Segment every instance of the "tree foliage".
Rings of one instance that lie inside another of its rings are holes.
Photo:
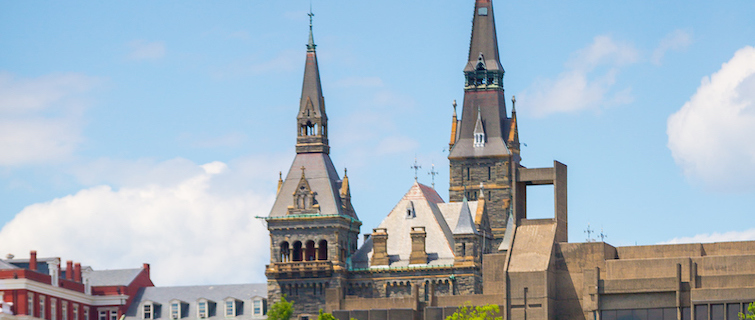
[[[269,320],[289,320],[293,313],[294,309],[293,305],[293,301],[290,302],[286,300],[286,296],[285,294],[281,296],[281,300],[273,304],[270,308],[267,315]]]
[[[328,313],[324,313],[322,309],[321,310],[320,308],[319,313],[317,320],[337,320],[332,314]]]
[[[740,320],[755,320],[755,302],[751,303],[750,303],[745,313],[741,313],[741,311],[738,315]]]
[[[481,306],[472,306],[468,304],[467,305],[459,307],[455,313],[445,319],[448,320],[502,320],[502,316],[496,316],[500,311],[498,305],[494,305],[490,304]]]

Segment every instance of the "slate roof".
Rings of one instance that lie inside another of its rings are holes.
[[[483,54],[485,64],[488,70],[504,70],[499,61],[499,54],[495,24],[491,0],[477,0],[475,4],[472,33],[470,43],[470,47],[468,63],[463,71],[474,71],[480,53]]]
[[[104,270],[96,270],[85,272],[82,275],[85,280],[88,279],[91,286],[128,286],[139,274],[142,270],[140,267],[135,269],[126,269]]]
[[[20,268],[12,264],[6,262],[2,260],[0,260],[0,270],[15,269],[20,269]]]
[[[134,297],[133,302],[126,313],[126,319],[131,320],[142,319],[141,308],[144,302],[149,301],[161,305],[161,310],[155,319],[170,319],[170,304],[174,299],[186,303],[181,319],[197,319],[197,302],[201,299],[205,299],[215,303],[215,313],[204,319],[260,319],[253,316],[253,309],[252,300],[256,298],[267,299],[267,283],[255,284],[214,285],[192,286],[158,287],[149,287],[141,288]],[[237,305],[237,316],[233,318],[226,318],[223,312],[223,303],[226,298],[233,298],[243,302]]]
[[[453,234],[478,234],[478,232],[472,217],[466,196],[463,200],[461,208],[459,215],[458,221],[453,231]]]
[[[451,265],[454,261],[453,245],[454,245],[453,233],[450,226],[455,226],[462,207],[462,203],[445,203],[435,190],[430,187],[415,182],[409,190],[380,224],[378,228],[387,228],[388,242],[387,248],[390,262],[389,267],[402,267],[409,266],[409,257],[411,253],[411,241],[410,232],[412,227],[425,227],[426,234],[426,251],[428,255],[428,266],[439,265]],[[372,239],[368,238],[352,257],[352,263],[355,268],[367,268],[372,255],[373,244]],[[414,216],[409,218],[406,211],[413,206],[414,210]],[[477,202],[470,203],[476,210]]]
[[[342,214],[351,216],[358,219],[355,213],[352,213],[342,210],[342,204],[340,196],[341,181],[328,154],[322,153],[302,153],[297,154],[285,178],[268,217],[278,217],[287,215],[289,205],[293,207],[293,195],[298,184],[301,178],[301,167],[305,167],[305,175],[312,191],[315,192],[315,201],[320,207],[320,214],[326,215],[333,214]]]
[[[451,202],[447,203],[441,203],[437,204],[447,223],[447,225],[455,227],[457,225],[460,211],[462,206],[462,202]],[[468,201],[467,204],[471,212],[478,212],[479,201]]]

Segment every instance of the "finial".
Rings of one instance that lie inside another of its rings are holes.
[[[310,11],[308,14],[310,22],[309,25],[309,43],[308,41],[307,47],[308,51],[314,51],[316,46],[314,43],[313,34],[313,24],[312,22],[314,14],[312,11],[311,4],[310,2]]]
[[[516,99],[514,95],[512,95],[512,112],[514,113],[516,112],[515,107]]]
[[[305,177],[305,167],[303,166],[300,168],[302,172],[302,177]]]
[[[421,167],[422,166],[418,165],[416,156],[415,155],[414,164],[409,168],[412,169],[415,171],[415,175],[414,177],[416,183],[418,179],[417,173],[418,171]]]
[[[347,168],[344,168],[344,177],[347,177]]]
[[[279,171],[279,180],[282,180],[282,171]]]
[[[434,168],[434,163],[431,164],[431,169],[428,173],[432,178],[432,188],[435,189],[435,185],[434,180],[435,176],[439,174]]]
[[[453,116],[456,117],[457,115],[456,109],[457,107],[457,103],[455,99],[454,99],[452,104],[454,112],[453,110]]]

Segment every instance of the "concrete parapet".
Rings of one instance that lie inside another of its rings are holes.
[[[676,272],[677,264],[682,264],[682,281],[689,281],[690,277],[690,258],[685,258],[680,257],[676,258],[635,259],[623,259],[606,261],[606,268],[607,270],[605,279],[609,280],[628,279],[668,278],[672,277],[676,277]]]
[[[656,278],[634,279],[608,280],[603,280],[601,294],[624,293],[660,292],[675,292],[678,290],[679,284],[676,277],[671,278]]]

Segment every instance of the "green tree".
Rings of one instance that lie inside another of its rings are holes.
[[[745,314],[740,312],[738,315],[740,320],[755,320],[755,302],[751,303],[750,303]]]
[[[280,301],[277,302],[272,305],[268,313],[268,320],[289,320],[293,313],[294,309],[293,305],[293,301],[290,302],[286,300],[286,296],[287,295],[283,294]]]
[[[502,320],[502,316],[494,316],[500,312],[498,305],[494,305],[472,306],[468,303],[467,305],[459,307],[455,313],[445,319],[448,320]]]
[[[337,320],[332,314],[328,313],[324,313],[322,309],[321,310],[320,308],[319,313],[317,320]]]

